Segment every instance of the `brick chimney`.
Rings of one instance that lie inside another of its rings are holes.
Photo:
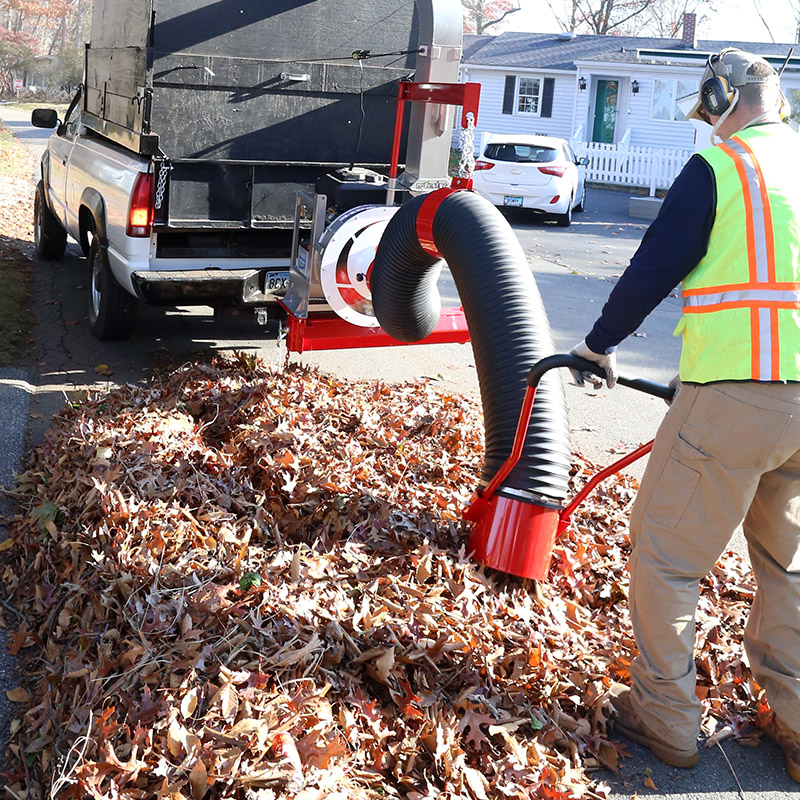
[[[682,41],[684,49],[697,49],[696,29],[697,15],[694,13],[689,13],[687,12],[683,14],[683,30]]]

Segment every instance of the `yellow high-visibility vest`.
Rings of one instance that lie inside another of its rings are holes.
[[[800,381],[800,137],[785,124],[773,123],[744,129],[722,143],[698,153],[711,166],[716,186],[716,213],[705,256],[682,282],[683,314],[675,333],[683,336],[680,375],[683,381],[701,383],[729,380],[778,381]]]

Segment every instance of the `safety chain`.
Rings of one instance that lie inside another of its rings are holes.
[[[467,126],[461,129],[460,138],[460,146],[459,177],[464,178],[472,178],[475,166],[474,146],[475,124],[475,117],[472,112],[468,112],[466,116]]]
[[[155,195],[155,210],[161,210],[166,189],[167,179],[173,167],[167,160],[161,161]]]

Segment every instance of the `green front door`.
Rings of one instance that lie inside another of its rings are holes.
[[[593,136],[593,142],[614,143],[614,138],[617,110],[618,92],[619,82],[616,80],[598,79],[596,85],[596,91]]]

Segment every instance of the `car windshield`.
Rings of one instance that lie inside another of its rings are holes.
[[[558,156],[558,151],[553,148],[542,146],[522,144],[498,144],[488,144],[485,150],[485,157],[498,161],[521,163],[541,163],[554,161]]]

